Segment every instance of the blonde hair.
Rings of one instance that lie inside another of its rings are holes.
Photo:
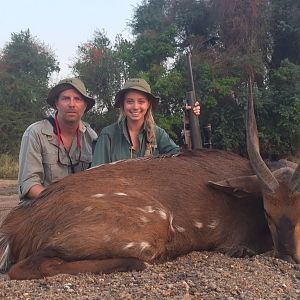
[[[155,123],[154,118],[152,112],[152,104],[151,100],[147,97],[150,105],[145,115],[144,120],[146,131],[146,139],[147,137],[145,156],[151,155],[153,152],[154,147],[156,143],[155,132]],[[120,111],[117,122],[119,122],[127,117],[126,116],[124,110],[124,98],[120,106]]]

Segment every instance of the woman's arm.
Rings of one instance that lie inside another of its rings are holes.
[[[98,138],[94,149],[92,161],[92,167],[102,164],[109,163],[111,162],[111,141],[109,135],[104,133],[101,133]]]

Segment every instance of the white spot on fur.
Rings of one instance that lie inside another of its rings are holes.
[[[150,261],[151,260],[153,260],[157,257],[158,253],[156,251],[151,257]]]
[[[1,257],[0,258],[0,269],[1,271],[5,271],[8,269],[9,265],[10,251],[10,247],[6,237],[2,235],[0,239],[0,249],[1,249],[0,253],[2,253]]]
[[[86,171],[89,171],[97,168],[102,167],[108,164],[106,164],[105,162],[105,164],[101,164],[93,167],[88,168]],[[117,161],[109,163],[111,165],[118,164],[118,163],[126,161],[127,160],[121,160]]]
[[[145,223],[149,223],[149,219],[144,216],[142,216],[141,215],[140,220]]]
[[[214,220],[209,224],[206,226],[212,229],[215,229],[217,226],[218,225],[218,221],[217,220]]]
[[[164,211],[160,209],[159,208],[158,213],[162,219],[167,220],[167,213]]]
[[[169,223],[171,231],[174,232],[175,231],[173,225],[173,219],[174,219],[172,214],[171,214],[169,219]]]
[[[178,225],[175,225],[176,230],[179,232],[184,232],[185,230],[186,229]]]
[[[84,212],[88,212],[92,210],[94,208],[91,206],[86,206],[88,207],[84,208],[83,212],[84,210]]]
[[[143,208],[136,208],[139,210],[145,213],[152,213],[156,211],[151,207],[153,206],[146,206]]]
[[[135,243],[133,242],[131,242],[129,243],[123,247],[123,250],[126,250],[134,247],[135,245]]]
[[[123,196],[127,196],[127,194],[125,193],[117,192],[113,194],[116,194],[114,195]]]
[[[147,242],[144,241],[140,243],[141,251],[141,252],[148,248],[150,248],[150,244]]]
[[[100,198],[105,196],[105,194],[103,194],[99,193],[99,194],[92,195],[91,197]]]
[[[113,165],[114,165],[118,163],[118,161],[115,161],[108,164]]]
[[[145,208],[148,213],[154,213],[155,211],[156,210],[151,207],[153,206],[146,206]]]
[[[198,221],[195,221],[194,223],[195,227],[197,227],[199,229],[203,228],[203,223]]]

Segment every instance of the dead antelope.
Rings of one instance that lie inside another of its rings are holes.
[[[27,204],[20,205],[7,216],[0,228],[0,259],[1,269],[12,279],[29,279],[55,275],[60,273],[75,274],[84,272],[103,273],[144,269],[146,262],[150,263],[168,260],[192,251],[209,250],[240,256],[264,252],[274,248],[279,257],[295,263],[300,263],[300,165],[296,168],[284,167],[271,172],[259,156],[257,132],[254,116],[252,99],[250,98],[248,112],[248,129],[247,137],[249,156],[256,175],[254,175],[249,161],[234,154],[216,150],[201,150],[170,157],[160,157],[125,161],[101,166],[69,176],[47,188],[38,199]]]

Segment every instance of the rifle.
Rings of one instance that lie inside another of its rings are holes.
[[[186,113],[185,111],[184,122],[184,133],[185,143],[189,149],[201,149],[202,147],[202,141],[201,137],[199,121],[198,116],[194,115],[192,109],[187,111],[187,119],[186,117]],[[187,94],[187,104],[193,107],[196,101],[195,91],[194,84],[192,69],[191,58],[191,54],[188,50],[187,56],[188,70],[190,86],[190,90]]]
[[[204,128],[204,146],[203,144],[204,148],[206,148],[211,149],[212,147],[212,128],[210,123],[208,123]]]

